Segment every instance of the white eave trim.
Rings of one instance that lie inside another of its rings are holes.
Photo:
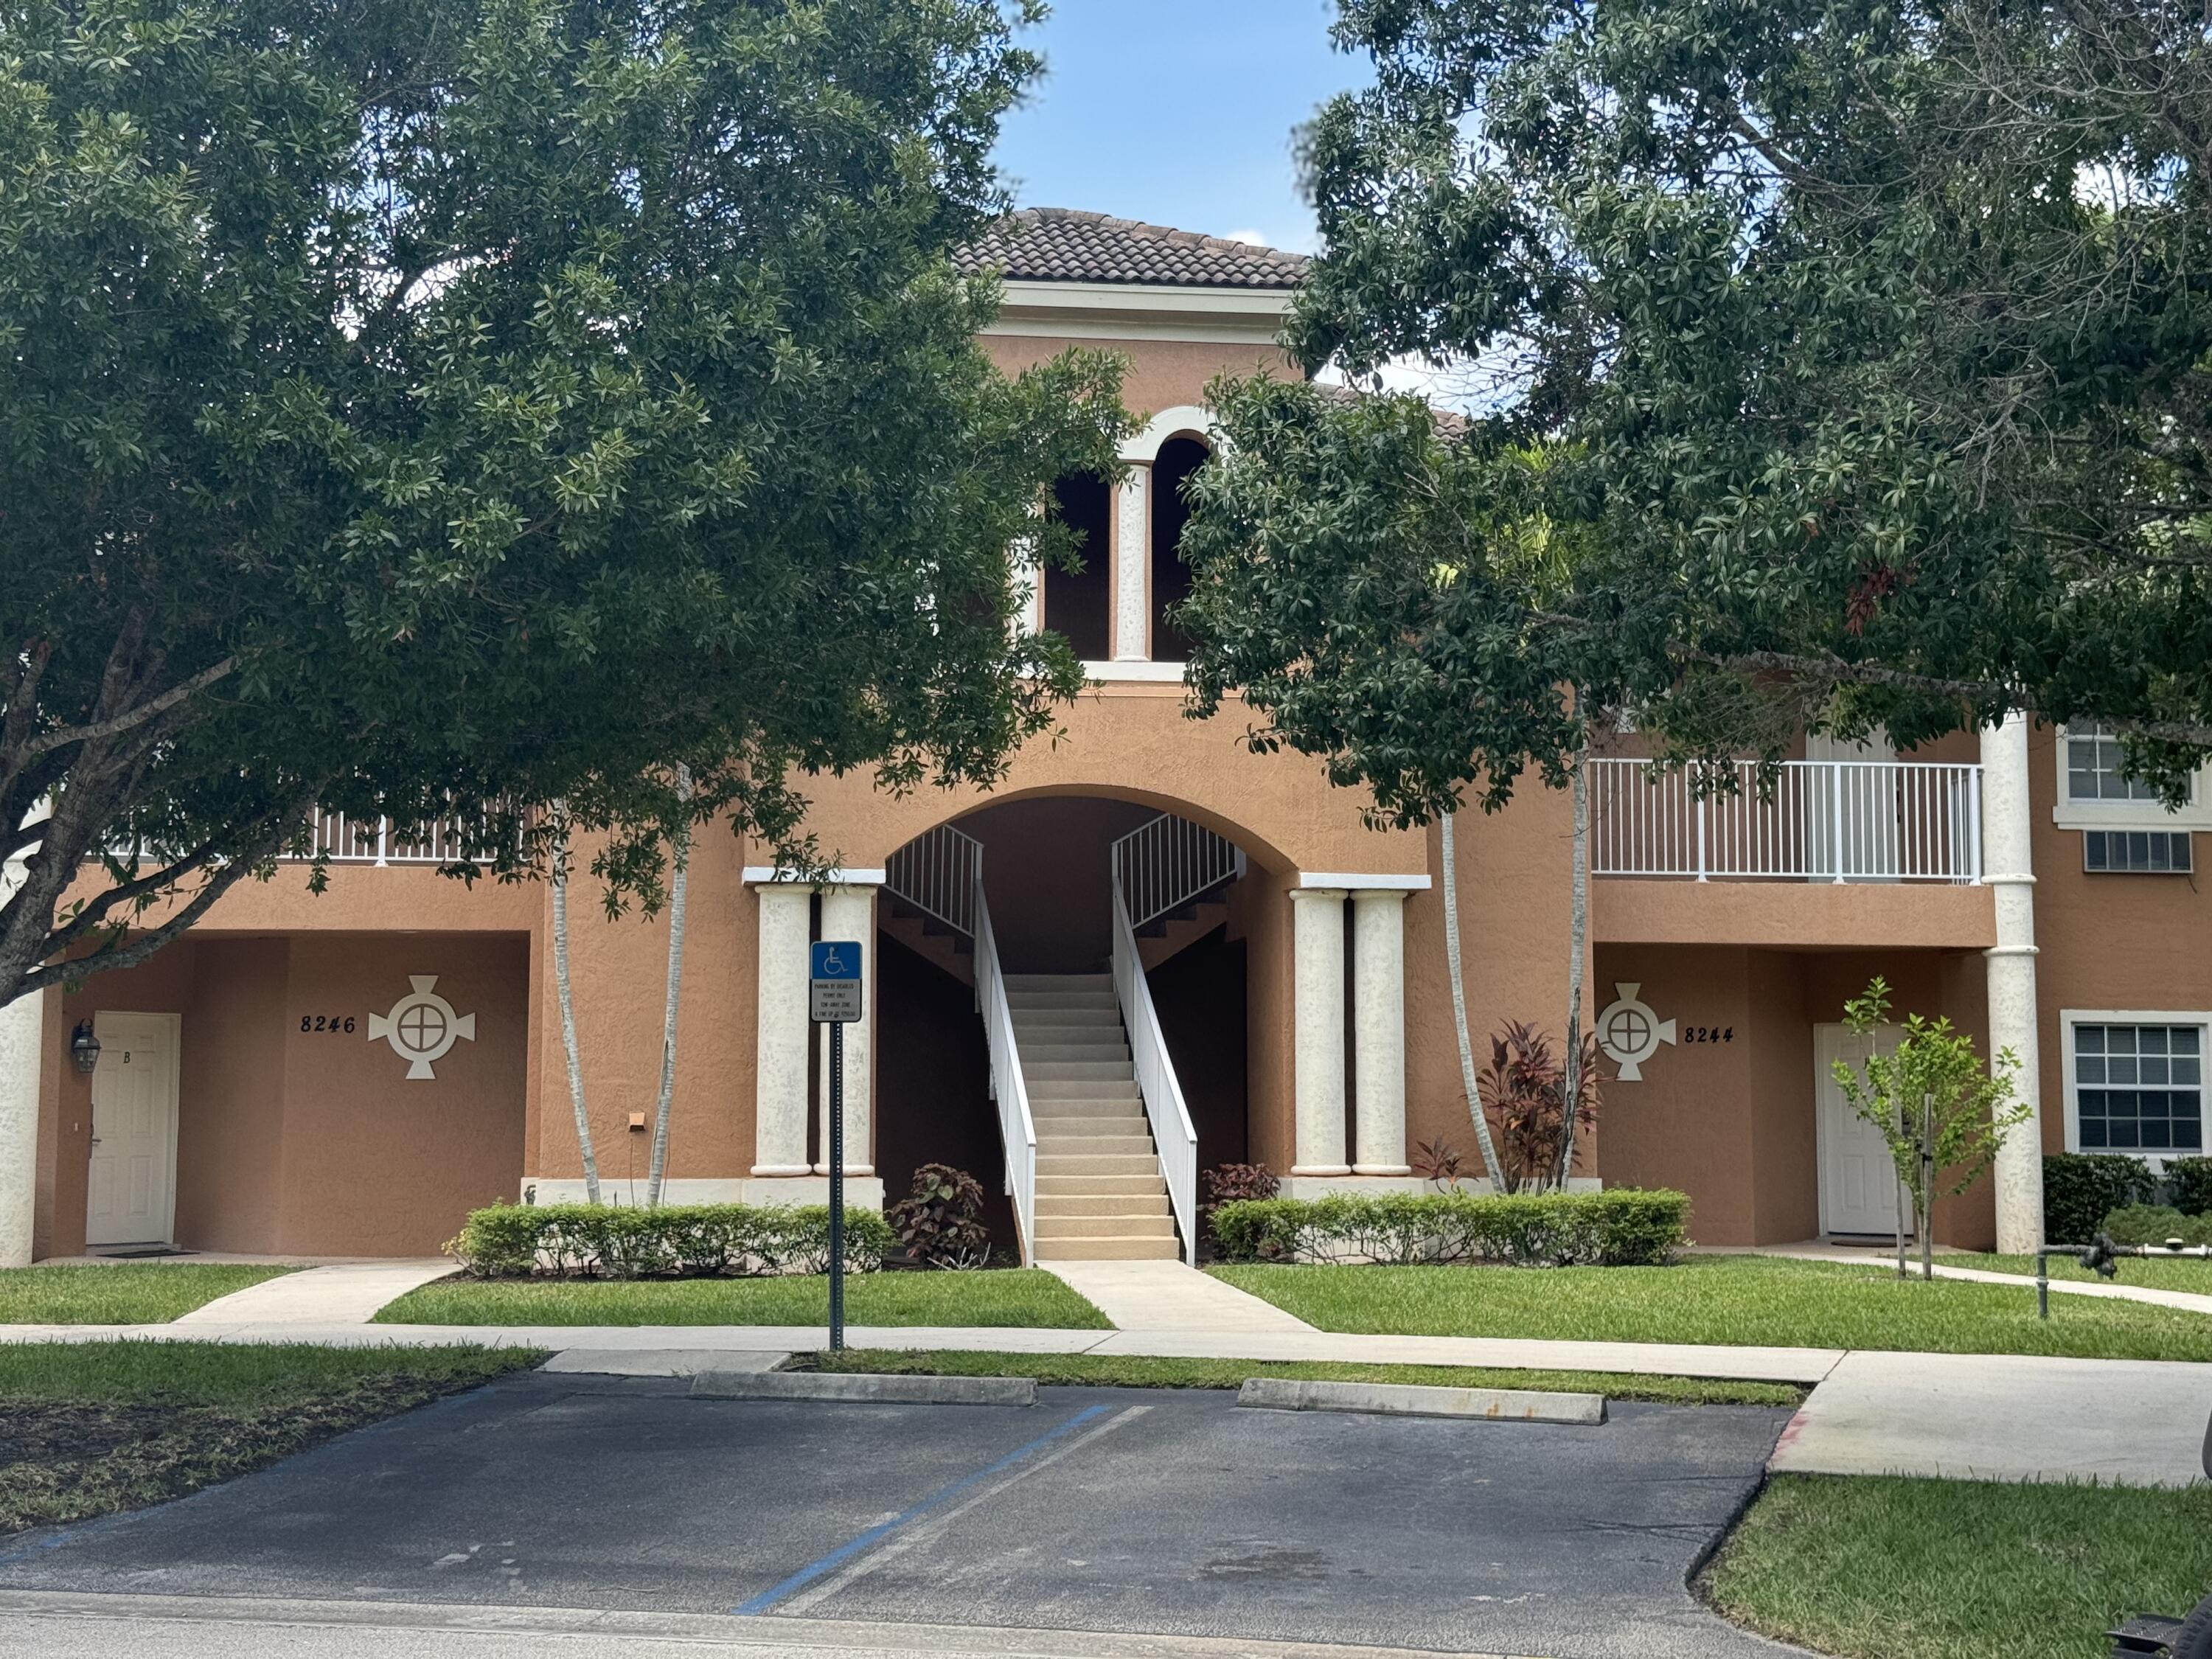
[[[1000,315],[981,331],[987,335],[1058,336],[1119,338],[1155,338],[1244,343],[1273,343],[1290,311],[1295,295],[1292,289],[1085,283],[1010,281],[1004,283]]]
[[[1430,890],[1433,880],[1428,874],[1312,872],[1301,871],[1296,882],[1298,889],[1418,891]]]
[[[837,869],[811,880],[801,876],[799,872],[774,866],[744,866],[741,878],[745,884],[802,885],[814,887],[854,886],[882,886],[887,881],[887,871],[883,867]]]

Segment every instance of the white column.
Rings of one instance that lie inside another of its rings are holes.
[[[1993,889],[1996,944],[1985,953],[1990,1038],[1992,1054],[2009,1048],[2020,1065],[2014,1079],[2018,1098],[2029,1108],[2028,1117],[2008,1132],[1999,1148],[1995,1168],[1997,1249],[2007,1255],[2031,1252],[2043,1243],[2042,1133],[2027,722],[2016,712],[1981,736],[1984,882]]]
[[[1337,1176],[1351,1173],[1346,1160],[1345,1116],[1344,889],[1299,889],[1292,890],[1294,934],[1294,1047],[1295,1150],[1292,1176]]]
[[[1150,552],[1149,465],[1132,465],[1117,489],[1116,506],[1113,658],[1118,661],[1143,661],[1150,659],[1149,574]]]
[[[0,1011],[0,1268],[24,1267],[31,1264],[36,1201],[37,1144],[44,1052],[44,990],[21,996]]]
[[[763,884],[757,888],[756,1163],[750,1173],[758,1177],[805,1176],[813,1173],[806,1152],[808,1091],[808,988],[811,889],[793,884]]]
[[[1355,1049],[1355,1175],[1395,1176],[1411,1174],[1406,1157],[1403,890],[1370,888],[1352,894],[1353,1029]]]
[[[877,1014],[875,982],[875,886],[852,884],[823,888],[821,935],[825,940],[858,940],[862,952],[863,1018],[844,1027],[843,1048],[844,1073],[845,1172],[849,1177],[874,1175],[872,1156],[872,1033]],[[817,1174],[829,1175],[829,1026],[818,1027],[819,1051],[817,1112],[819,1158],[815,1165]]]

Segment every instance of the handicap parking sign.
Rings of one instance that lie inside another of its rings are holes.
[[[857,941],[816,941],[811,946],[810,1018],[817,1023],[855,1023],[862,1018],[861,946]]]

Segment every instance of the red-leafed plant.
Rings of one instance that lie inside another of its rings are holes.
[[[1480,1103],[1496,1135],[1505,1189],[1512,1193],[1550,1188],[1563,1171],[1560,1142],[1565,1112],[1565,1067],[1553,1049],[1551,1036],[1526,1023],[1509,1020],[1493,1038],[1491,1064],[1476,1079]],[[1577,1125],[1595,1126],[1599,1101],[1598,1047],[1594,1037],[1584,1038],[1577,1088]]]
[[[933,1164],[921,1166],[915,1172],[911,1196],[893,1205],[888,1218],[912,1261],[940,1268],[977,1268],[987,1264],[990,1251],[989,1231],[981,1217],[986,1199],[980,1183],[968,1172],[946,1165]]]

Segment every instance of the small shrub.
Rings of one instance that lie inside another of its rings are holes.
[[[2187,1247],[2212,1246],[2212,1215],[2190,1216],[2172,1206],[2137,1204],[2115,1210],[2105,1219],[2104,1229],[2115,1243],[2124,1245],[2160,1245],[2177,1237]]]
[[[970,1174],[951,1166],[934,1164],[921,1165],[915,1172],[910,1196],[891,1206],[889,1221],[912,1260],[940,1269],[983,1267],[990,1255],[989,1231],[980,1217],[986,1200],[981,1185]]]
[[[1464,1169],[1464,1157],[1447,1140],[1440,1136],[1417,1144],[1408,1161],[1413,1174],[1443,1191],[1455,1187]]]
[[[1517,1194],[1413,1194],[1244,1201],[1221,1205],[1214,1218],[1215,1232],[1230,1260],[1248,1261],[1372,1262],[1396,1265],[1501,1264],[1520,1266],[1654,1266],[1674,1261],[1686,1241],[1690,1200],[1678,1191],[1619,1188],[1599,1192]]]
[[[1492,1063],[1477,1079],[1478,1099],[1493,1129],[1504,1184],[1509,1193],[1547,1188],[1561,1172],[1560,1143],[1565,1127],[1567,1071],[1563,1059],[1554,1054],[1550,1036],[1525,1023],[1509,1020],[1493,1039]],[[1599,1095],[1598,1048],[1595,1036],[1585,1037],[1577,1083],[1577,1127],[1595,1127],[1598,1119]]]
[[[2054,1153],[2044,1157],[2045,1234],[2048,1243],[2072,1244],[2089,1243],[2111,1212],[2130,1206],[2145,1204],[2154,1194],[2158,1182],[2140,1158],[2118,1154]]]
[[[643,1278],[750,1276],[827,1272],[830,1259],[828,1206],[758,1206],[732,1204],[629,1207],[578,1205],[498,1205],[471,1212],[460,1234],[445,1246],[468,1273],[477,1277]],[[893,1243],[890,1228],[880,1212],[848,1209],[846,1218],[846,1264],[849,1271],[876,1271]]]
[[[1202,1172],[1205,1193],[1200,1211],[1201,1233],[1212,1234],[1212,1218],[1218,1207],[1225,1203],[1272,1200],[1280,1192],[1280,1180],[1262,1163],[1220,1164]]]
[[[2172,1158],[2166,1166],[2166,1177],[2174,1206],[2186,1216],[2202,1217],[2212,1214],[2212,1157]]]

